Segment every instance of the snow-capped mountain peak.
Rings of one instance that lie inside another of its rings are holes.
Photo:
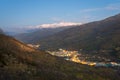
[[[61,22],[57,23],[47,24],[43,24],[35,26],[31,26],[28,28],[54,28],[63,27],[67,27],[72,26],[81,25],[83,23],[79,23],[69,22]]]

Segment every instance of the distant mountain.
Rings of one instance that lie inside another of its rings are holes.
[[[19,33],[13,32],[4,32],[8,35],[13,36]]]
[[[39,42],[41,45],[40,49],[51,50],[55,50],[61,48],[71,50],[78,50],[82,49],[83,50],[88,51],[88,53],[93,54],[100,53],[100,56],[102,53],[102,56],[107,57],[114,57],[118,59],[120,58],[120,14],[113,16],[100,21],[97,21],[85,24],[68,29],[65,30],[48,37],[39,41]]]
[[[120,78],[119,73],[109,68],[98,68],[90,67],[85,65],[77,64],[72,62],[66,61],[60,58],[52,56],[47,53],[43,51],[38,51],[33,48],[30,47],[25,44],[22,43],[11,37],[0,34],[0,80],[94,80],[92,79],[99,80],[113,80],[117,79],[119,80]]]
[[[73,27],[73,26],[66,26],[66,27],[62,27],[62,26],[58,27],[57,24],[56,25],[53,25],[53,24],[50,25],[49,23],[49,26],[47,26],[45,27],[45,25],[42,26],[41,28],[36,28],[36,29],[33,29],[34,31],[28,32],[28,33],[17,34],[17,35],[14,35],[15,38],[26,43],[36,43],[36,42],[39,42],[40,40],[49,36],[59,32],[63,30]],[[50,26],[52,26],[50,27]],[[51,27],[53,27],[51,28]],[[47,24],[46,24],[47,25]],[[32,30],[32,29],[31,29]]]
[[[0,29],[0,34],[3,34],[4,33],[2,29]]]

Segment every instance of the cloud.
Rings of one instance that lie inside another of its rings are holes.
[[[88,9],[84,9],[79,12],[90,12],[97,11],[103,8],[90,8]]]
[[[59,22],[64,21],[60,18],[56,17],[52,17],[51,20],[57,22]]]
[[[91,12],[104,10],[111,11],[116,10],[120,10],[120,3],[116,3],[112,4],[108,4],[107,6],[99,8],[90,8],[81,10],[80,12],[83,13]]]
[[[52,28],[65,27],[70,26],[81,25],[83,23],[79,23],[69,22],[61,22],[57,23],[47,24],[45,24],[34,26],[29,26],[29,28],[32,28],[30,29],[35,28]]]
[[[120,3],[115,3],[114,4],[110,4],[104,8],[107,10],[120,10]]]

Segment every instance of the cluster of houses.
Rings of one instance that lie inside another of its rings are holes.
[[[66,60],[73,61],[74,62],[83,64],[91,66],[95,66],[99,67],[100,66],[109,67],[116,66],[120,66],[120,64],[119,64],[115,62],[107,62],[109,63],[103,62],[93,62],[82,60],[81,61],[79,57],[82,55],[77,52],[79,51],[70,51],[62,49],[57,50],[59,51],[47,51],[48,53],[54,56],[62,57]]]
[[[36,49],[40,47],[40,45],[38,43],[37,45],[31,44],[27,44],[27,45]]]
[[[69,51],[61,49],[57,50],[59,51],[46,51],[52,55],[60,57],[69,57],[73,55],[78,54],[78,51]]]

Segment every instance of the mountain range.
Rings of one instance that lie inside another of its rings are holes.
[[[70,50],[82,50],[86,52],[88,54],[92,54],[101,56],[113,59],[114,60],[120,60],[120,14],[117,15],[113,16],[112,16],[103,20],[99,21],[92,22],[78,26],[64,30],[53,35],[46,38],[44,38],[38,42],[39,44],[40,42],[41,46],[40,48],[46,50],[58,50],[60,48]]]

